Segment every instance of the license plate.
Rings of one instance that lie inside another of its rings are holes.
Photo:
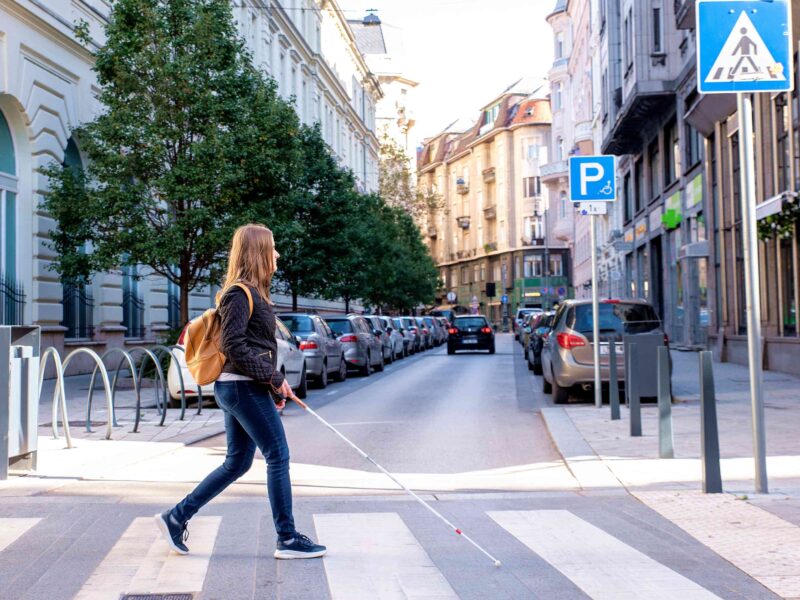
[[[606,356],[604,355],[609,355],[609,343],[604,343],[606,344],[601,343],[600,348],[600,354]],[[616,343],[616,355],[620,355],[624,354],[624,343]]]
[[[477,344],[479,340],[475,339],[465,339],[461,341],[465,344]]]

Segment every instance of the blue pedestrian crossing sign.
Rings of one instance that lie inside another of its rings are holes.
[[[793,60],[791,26],[791,3],[786,0],[697,0],[697,64],[698,92],[706,94],[713,93],[787,91],[793,90]]]
[[[597,156],[572,156],[569,160],[569,178],[570,198],[572,202],[606,201],[611,202],[616,200],[615,155],[599,155]]]

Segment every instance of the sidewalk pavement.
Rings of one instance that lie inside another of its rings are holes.
[[[728,363],[714,363],[723,484],[726,494],[703,494],[700,452],[700,408],[699,357],[698,353],[673,351],[673,412],[674,459],[658,459],[658,413],[656,404],[644,404],[642,408],[642,437],[630,437],[628,411],[623,407],[621,420],[611,422],[608,404],[599,410],[593,405],[573,405],[543,409],[543,416],[554,440],[573,474],[583,489],[624,489],[782,597],[800,599],[800,419],[800,379],[782,373],[764,372],[765,417],[770,495],[754,495],[754,474],[748,368]]]

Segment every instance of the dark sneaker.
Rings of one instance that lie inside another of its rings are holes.
[[[296,532],[295,537],[285,540],[278,539],[277,547],[273,556],[278,559],[303,559],[320,557],[326,554],[327,548],[322,545],[316,544],[306,536]]]
[[[184,542],[189,536],[186,522],[181,524],[173,517],[170,510],[168,510],[160,514],[156,514],[154,517],[161,531],[172,549],[177,553],[183,555],[187,554],[190,551]]]

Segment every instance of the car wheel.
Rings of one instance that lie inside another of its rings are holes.
[[[553,378],[552,391],[553,400],[555,404],[564,404],[568,402],[569,398],[569,389],[559,386],[554,376]]]
[[[366,359],[364,367],[362,367],[361,372],[363,376],[367,377],[371,375],[372,371],[371,357],[371,353],[368,353]]]
[[[455,354],[455,348],[448,346],[448,347],[447,351],[449,355],[451,355]]]
[[[327,361],[323,361],[320,374],[317,383],[319,388],[322,389],[326,388],[328,384],[328,374]]]
[[[552,389],[552,385],[551,383],[547,381],[546,377],[542,376],[542,389],[543,393],[547,393],[547,394],[551,393]]]
[[[536,375],[542,375],[543,371],[541,363],[533,363],[532,366],[533,373]]]
[[[390,350],[389,355],[388,364],[392,364],[394,361],[394,352],[393,348],[391,349]]]
[[[307,396],[307,374],[305,365],[301,374],[301,378],[300,383],[295,393],[296,393],[297,397],[304,400]]]
[[[336,381],[341,382],[345,381],[347,377],[347,364],[344,355],[340,356],[339,369],[335,377]]]
[[[528,360],[528,349],[526,348],[523,349],[524,359],[527,360]]]
[[[381,352],[379,364],[375,367],[376,372],[380,372],[384,371],[385,363],[384,353],[382,352]]]
[[[532,363],[529,358],[527,361],[528,370],[533,371],[535,370],[533,363]]]
[[[495,354],[495,346],[494,342],[493,342],[489,349],[489,353],[491,354]]]

